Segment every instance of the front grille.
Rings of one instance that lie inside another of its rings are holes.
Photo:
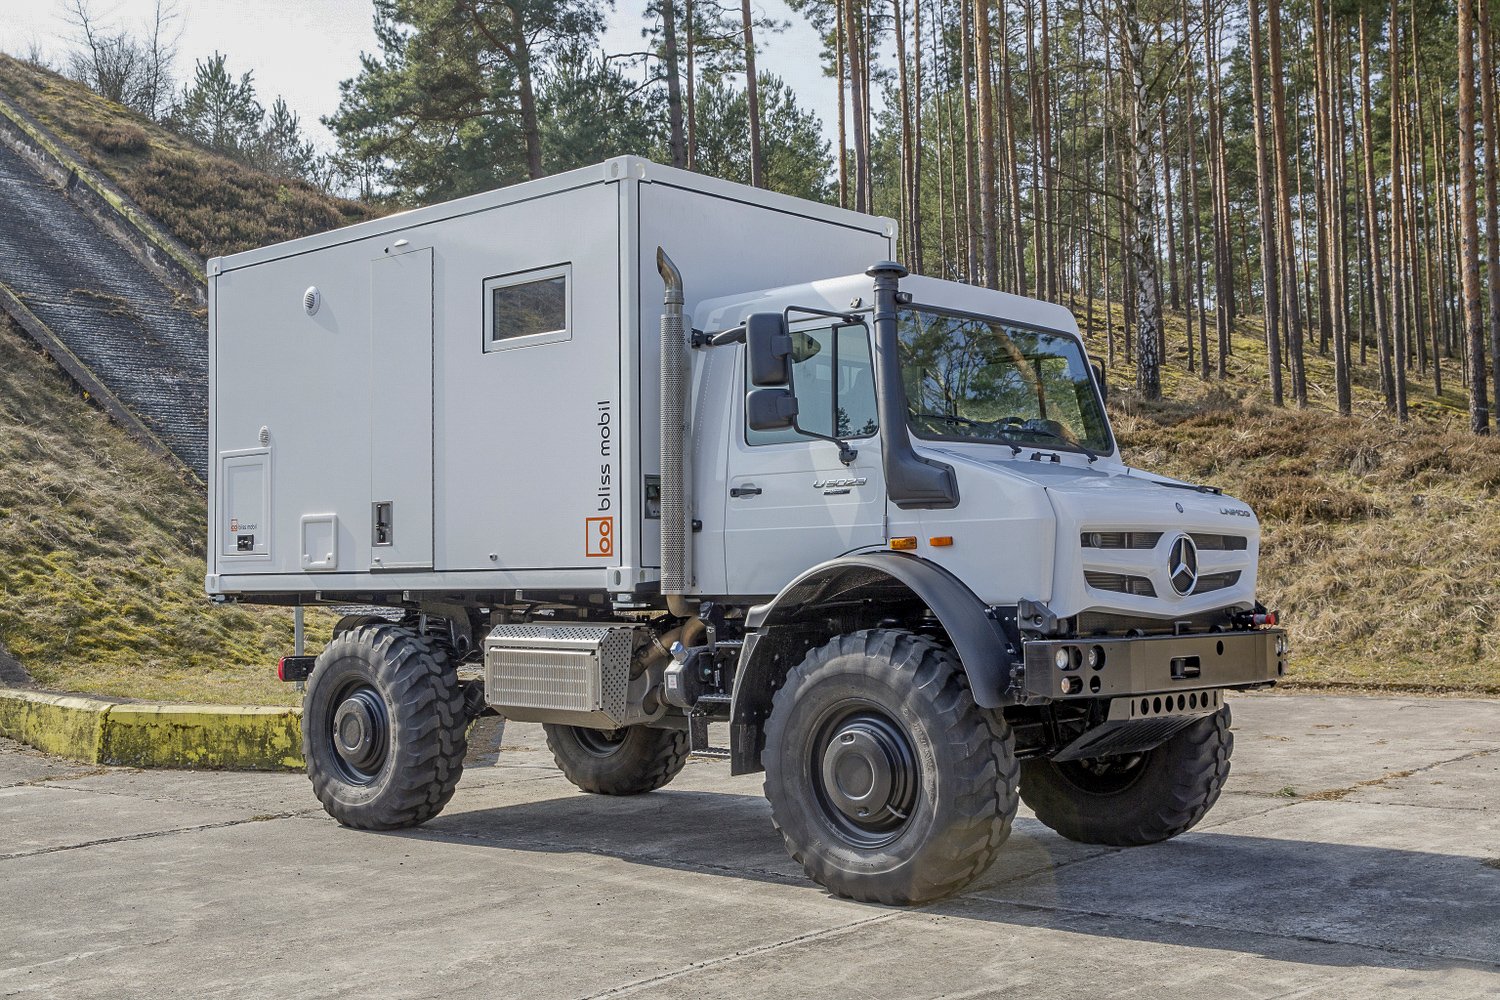
[[[1190,535],[1200,551],[1206,550],[1219,551],[1245,551],[1248,546],[1248,539],[1242,536],[1195,532]]]
[[[1081,545],[1086,548],[1105,549],[1153,549],[1161,539],[1162,532],[1125,531],[1099,532],[1095,531],[1081,533]]]
[[[1086,584],[1093,589],[1147,597],[1155,597],[1156,593],[1152,582],[1146,577],[1107,572],[1085,571]]]
[[[1236,585],[1239,581],[1241,575],[1240,571],[1234,571],[1207,575],[1200,577],[1193,592],[1198,594],[1225,589]]]

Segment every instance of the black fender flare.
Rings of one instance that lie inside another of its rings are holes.
[[[843,556],[810,568],[790,583],[770,602],[750,608],[746,616],[747,635],[736,678],[731,705],[732,758],[734,774],[759,769],[759,731],[775,681],[775,644],[766,641],[779,628],[799,623],[805,610],[827,604],[916,597],[932,611],[947,633],[967,677],[976,704],[990,710],[1010,704],[1011,670],[1014,659],[1004,630],[987,605],[953,574],[929,560],[901,553],[881,551]]]

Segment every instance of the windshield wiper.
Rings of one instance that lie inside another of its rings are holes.
[[[1040,435],[1059,441],[1071,448],[1083,453],[1091,465],[1103,456],[1093,450],[1058,433],[1044,428],[1032,427],[1021,427],[1015,428],[1003,427],[1001,432]]]
[[[931,412],[913,412],[911,416],[920,418],[933,419],[960,426],[980,426],[982,422],[953,415]]]

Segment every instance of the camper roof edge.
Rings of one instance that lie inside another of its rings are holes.
[[[392,235],[438,221],[490,210],[595,184],[628,181],[671,184],[714,196],[753,204],[825,222],[878,233],[888,238],[895,234],[895,221],[889,217],[875,216],[659,164],[640,156],[624,155],[597,164],[387,216],[288,241],[211,259],[208,272],[211,276],[273,260],[285,258],[367,238]]]

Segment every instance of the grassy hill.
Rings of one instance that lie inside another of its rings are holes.
[[[212,700],[264,704],[291,703],[294,692],[274,680],[274,660],[291,648],[291,626],[288,612],[211,605],[203,595],[204,502],[196,487],[165,466],[84,399],[70,381],[6,318],[0,318],[0,640],[41,685],[49,688],[169,700]]]
[[[206,150],[74,82],[11,57],[0,54],[0,90],[64,140],[190,249],[205,258],[257,247],[357,222],[381,213],[363,204],[330,196],[304,181],[267,174]]]
[[[1412,383],[1412,423],[1401,426],[1383,416],[1371,372],[1360,375],[1350,420],[1332,414],[1332,366],[1314,353],[1309,359],[1310,409],[1274,409],[1266,397],[1262,333],[1256,320],[1239,320],[1226,380],[1204,383],[1186,370],[1182,316],[1170,318],[1165,402],[1145,404],[1128,389],[1134,377],[1120,349],[1111,368],[1111,410],[1127,462],[1218,487],[1255,505],[1265,528],[1260,590],[1266,603],[1282,611],[1293,634],[1292,685],[1500,694],[1500,503],[1500,441],[1475,439],[1464,432],[1465,407],[1457,365],[1444,362],[1445,394]],[[291,647],[290,615],[286,611],[212,606],[203,596],[203,498],[112,425],[9,322],[0,322],[0,641],[47,687],[149,698],[289,703],[296,695],[271,677],[273,660]],[[207,153],[52,74],[0,56],[0,87],[57,132],[192,248],[208,256],[356,222],[371,211]],[[1103,303],[1097,301],[1088,339],[1095,354],[1105,354]],[[310,638],[321,641],[330,619],[309,616]]]

